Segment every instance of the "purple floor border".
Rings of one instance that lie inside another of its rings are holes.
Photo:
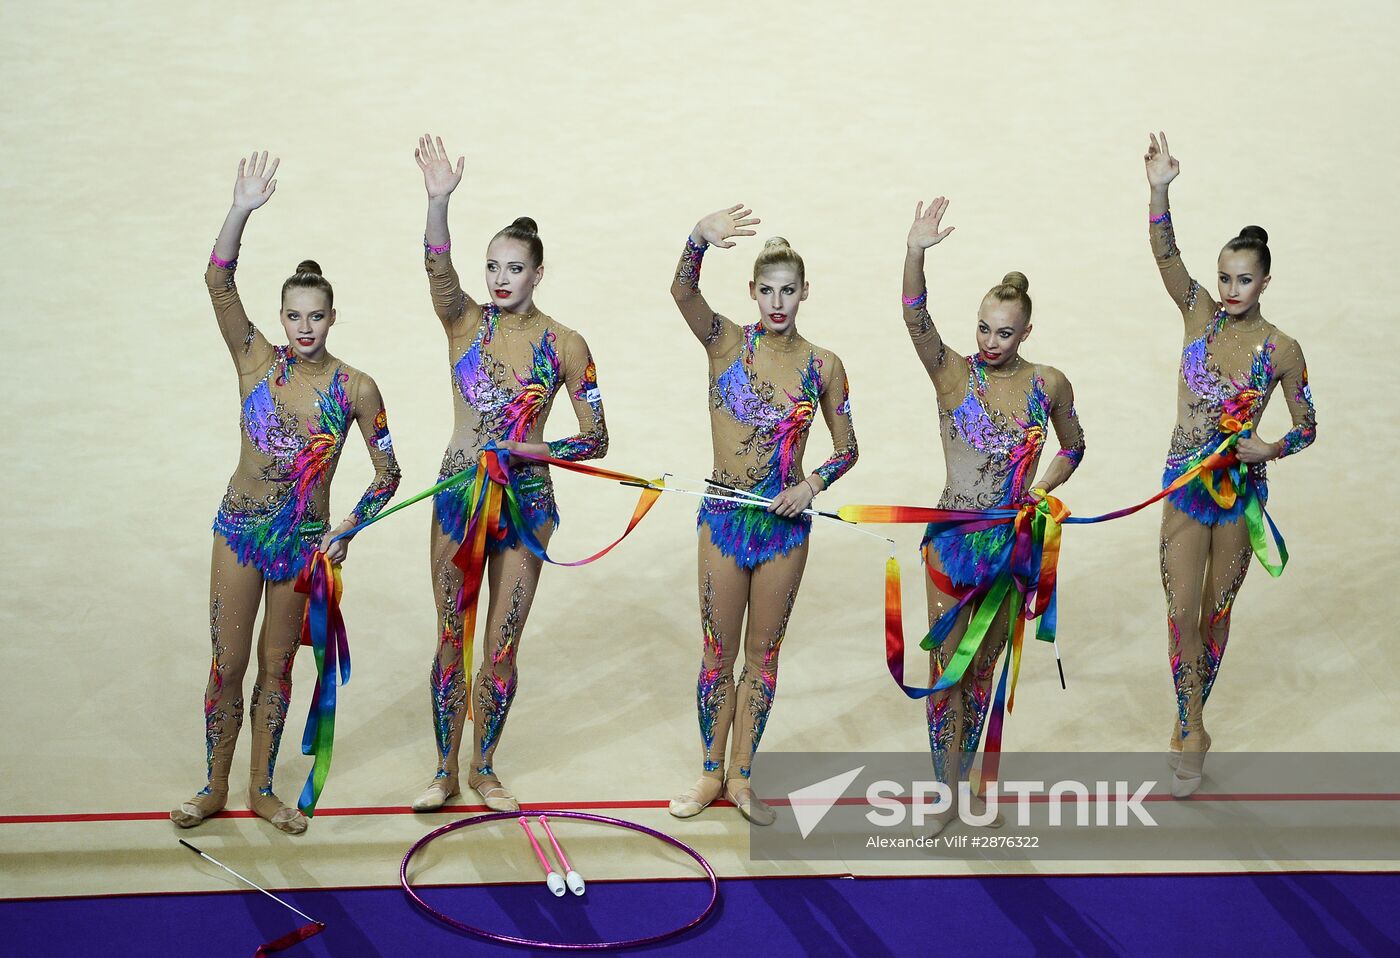
[[[1261,873],[1220,875],[1012,876],[912,878],[783,878],[722,880],[720,906],[707,924],[662,946],[629,950],[626,954],[878,957],[969,951],[995,955],[1400,955],[1400,873]],[[251,956],[257,945],[295,928],[301,920],[267,899],[252,892],[26,900],[0,903],[3,953],[30,956]],[[625,882],[591,883],[586,898],[555,900],[539,885],[425,888],[423,893],[436,907],[494,929],[541,938],[578,941],[632,935],[681,923],[703,903],[703,882]],[[398,888],[287,891],[285,898],[328,926],[324,934],[286,952],[289,958],[531,954],[528,949],[492,944],[456,933],[417,911]]]

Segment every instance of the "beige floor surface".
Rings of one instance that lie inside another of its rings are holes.
[[[1009,268],[1030,276],[1037,327],[1024,352],[1073,379],[1090,451],[1064,498],[1081,515],[1117,508],[1154,490],[1171,423],[1180,328],[1147,251],[1142,154],[1148,129],[1166,128],[1184,169],[1173,193],[1185,261],[1205,282],[1217,247],[1248,222],[1270,229],[1276,265],[1264,312],[1305,346],[1321,425],[1315,447],[1274,467],[1272,510],[1294,555],[1282,581],[1251,572],[1210,712],[1217,748],[1391,750],[1400,726],[1400,659],[1389,602],[1400,566],[1389,484],[1396,466],[1397,387],[1386,358],[1396,326],[1397,195],[1393,3],[1120,4],[1106,1],[1051,4],[440,4],[432,7],[143,4],[8,4],[0,9],[0,313],[11,458],[3,476],[0,678],[0,816],[158,811],[188,796],[204,774],[200,696],[207,666],[208,525],[236,456],[237,394],[199,276],[241,153],[263,146],[282,156],[278,193],[247,230],[239,286],[265,331],[276,333],[277,284],[302,257],[318,258],[338,291],[333,351],[379,380],[410,493],[433,480],[452,414],[445,357],[419,261],[424,202],[413,140],[430,129],[469,162],[451,214],[459,264],[475,284],[473,252],[516,214],[535,216],[548,248],[541,307],[586,334],[598,362],[618,470],[700,476],[709,467],[703,359],[665,292],[681,241],[699,215],[744,200],[806,257],[812,290],[799,325],[846,361],[863,458],[822,502],[934,502],[943,482],[931,388],[906,342],[896,306],[903,240],[915,199],[948,194],[956,234],[930,257],[931,308],[950,344],[969,351],[978,297]],[[674,498],[603,563],[547,572],[521,652],[521,690],[497,764],[521,797],[537,802],[664,800],[694,776],[693,686],[698,647],[692,500]],[[1061,693],[1045,648],[1031,649],[1008,749],[1155,749],[1172,719],[1153,513],[1066,536],[1059,632],[1071,686]],[[327,808],[403,804],[433,768],[425,682],[434,639],[422,506],[361,536],[345,569],[355,673],[343,696]],[[880,545],[834,528],[820,528],[787,641],[779,698],[764,750],[918,750],[927,746],[920,708],[893,689],[882,664]],[[184,859],[168,823],[0,824],[0,896],[223,888],[226,880]],[[297,841],[248,820],[215,821],[197,831],[203,842],[272,885],[385,884],[425,822],[405,816],[322,817]],[[751,863],[738,814],[721,808],[685,825],[647,808],[621,813],[694,840],[724,874],[845,872],[864,865]],[[593,480],[562,477],[559,556],[576,557],[622,525],[631,495]],[[758,239],[707,259],[704,289],[719,310],[751,322],[744,285]],[[645,845],[618,841],[597,851],[609,875],[664,875],[681,867]],[[494,850],[429,868],[432,880],[510,880],[522,863]],[[279,789],[293,795],[308,766],[295,749],[314,664],[303,655]],[[353,503],[370,471],[363,453],[351,447],[335,489],[338,508]],[[1155,870],[1180,864],[1108,862],[1017,866],[1035,870]],[[1200,869],[1322,867],[1336,863],[1205,862]],[[1261,432],[1280,436],[1287,418],[1276,400]],[[913,862],[886,871],[967,869]],[[564,405],[548,434],[570,428]],[[922,601],[908,590],[911,630]]]

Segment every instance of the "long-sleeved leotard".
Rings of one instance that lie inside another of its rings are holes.
[[[298,357],[288,346],[273,346],[249,320],[235,285],[233,264],[210,263],[205,277],[218,325],[237,369],[241,401],[241,457],[213,523],[215,537],[211,575],[210,624],[213,653],[205,700],[208,783],[195,802],[205,814],[223,805],[233,752],[243,715],[242,680],[251,653],[252,627],[263,591],[268,598],[258,644],[259,670],[251,705],[254,733],[252,784],[268,818],[285,825],[289,821],[272,794],[273,771],[291,691],[291,667],[299,640],[304,597],[294,591],[293,582],[329,528],[329,486],[352,421],[358,424],[375,469],[375,477],[346,521],[357,523],[376,515],[394,494],[400,476],[379,391],[372,378],[328,355],[315,364]]]
[[[351,422],[357,420],[375,469],[375,477],[348,518],[357,524],[378,514],[396,489],[400,478],[380,394],[372,378],[329,355],[314,363],[298,357],[289,346],[273,346],[249,320],[238,295],[233,271],[211,263],[205,277],[220,329],[237,367],[241,399],[241,455],[213,525],[242,563],[254,565],[270,582],[293,578],[303,567],[329,527],[329,487]]]
[[[941,508],[984,510],[1018,505],[1026,502],[1039,459],[1052,427],[1061,447],[1057,453],[1077,467],[1085,448],[1069,382],[1059,370],[1014,358],[1011,369],[990,368],[979,356],[962,357],[946,349],[923,303],[905,309],[905,323],[914,346],[936,389],[947,482],[937,505]],[[1012,528],[1005,525],[969,534],[928,538],[945,574],[958,586],[976,585],[999,568],[1011,543]]]
[[[1074,407],[1072,387],[1060,370],[1014,358],[1008,370],[989,367],[979,356],[961,357],[948,349],[939,335],[921,297],[903,310],[906,328],[936,390],[947,477],[939,508],[984,510],[1025,504],[1043,448],[1053,427],[1060,448],[1057,454],[1077,468],[1085,449],[1085,438]],[[965,777],[977,750],[990,698],[994,666],[1007,640],[1007,608],[1003,605],[961,684],[929,696],[926,716],[937,778],[948,782],[946,761],[952,749],[960,751],[959,774]],[[981,586],[1004,565],[1012,544],[1012,527],[1001,525],[972,533],[947,536],[924,535],[924,560],[959,588]],[[936,681],[963,637],[969,617],[967,613],[932,654],[931,676]],[[927,582],[930,625],[955,604],[957,599],[938,589],[931,578]]]
[[[1316,418],[1308,386],[1306,365],[1299,344],[1258,315],[1243,321],[1231,318],[1187,272],[1176,244],[1169,211],[1149,226],[1152,246],[1164,284],[1184,317],[1185,337],[1178,387],[1178,414],[1163,473],[1163,488],[1211,453],[1228,434],[1223,422],[1258,423],[1274,387],[1281,387],[1294,425],[1281,441],[1283,456],[1305,449],[1316,437]],[[1235,521],[1243,510],[1243,496],[1228,510],[1220,508],[1198,480],[1169,495],[1170,503],[1206,525]],[[1249,464],[1248,481],[1261,500],[1268,498],[1264,463]]]
[[[1243,321],[1229,316],[1186,271],[1176,241],[1169,211],[1149,219],[1150,241],[1164,285],[1183,316],[1185,330],[1178,388],[1178,414],[1163,473],[1164,487],[1207,456],[1240,424],[1258,424],[1273,389],[1281,387],[1293,425],[1281,441],[1281,455],[1296,453],[1314,442],[1316,421],[1303,354],[1297,342],[1256,314]],[[1170,660],[1178,704],[1178,727],[1172,745],[1177,749],[1193,730],[1203,730],[1202,712],[1220,666],[1228,636],[1232,605],[1248,570],[1252,551],[1246,524],[1240,520],[1247,496],[1241,495],[1229,510],[1217,504],[1199,479],[1169,495],[1164,509],[1160,550],[1161,573],[1168,604]],[[1247,465],[1248,492],[1265,501],[1268,493],[1264,463]]]
[[[440,479],[473,467],[482,448],[492,441],[539,442],[556,393],[565,387],[580,425],[576,435],[548,443],[550,456],[575,462],[604,456],[607,450],[608,438],[594,364],[583,337],[535,309],[523,314],[505,313],[493,304],[482,306],[467,298],[448,253],[428,251],[425,256],[434,308],[447,333],[454,397],[454,431],[444,456]],[[559,521],[548,470],[544,466],[522,463],[511,468],[524,517],[532,528]],[[459,542],[464,532],[470,484],[442,490],[434,499],[440,529]],[[513,528],[494,548],[509,549],[518,541]]]
[[[772,335],[760,325],[742,327],[708,309],[700,295],[698,279],[704,248],[688,240],[672,289],[707,357],[715,481],[771,499],[804,480],[802,457],[812,422],[819,407],[832,435],[834,452],[812,472],[824,489],[850,469],[858,457],[846,376],[840,358],[794,334]],[[697,683],[697,706],[706,773],[716,777],[723,769],[726,742],[732,725],[738,725],[729,753],[729,778],[747,779],[776,691],[778,656],[805,565],[811,517],[784,518],[757,506],[704,499],[699,510],[699,581],[703,642],[702,666]],[[747,608],[748,620],[742,645],[745,664],[736,686],[732,671],[740,652],[739,634]]]
[[[608,437],[595,366],[583,337],[537,310],[518,315],[475,303],[466,295],[447,251],[425,250],[425,261],[434,308],[447,336],[455,415],[454,430],[442,463],[440,478],[475,468],[480,451],[491,441],[539,442],[557,391],[565,389],[578,421],[578,433],[547,443],[551,457],[574,461],[602,457],[608,449]],[[517,686],[516,650],[540,573],[540,560],[519,547],[519,534],[503,510],[501,538],[488,538],[490,594],[482,666],[476,685],[474,779],[493,776],[491,760]],[[469,481],[436,494],[432,548],[434,589],[439,619],[439,642],[431,673],[431,696],[439,763],[437,777],[455,788],[467,690],[463,667],[463,625],[456,603],[462,572],[450,561],[465,533],[473,485]],[[548,468],[522,461],[511,466],[512,485],[526,523],[542,542],[560,521]]]
[[[772,336],[759,324],[741,327],[715,312],[702,340],[709,362],[709,391],[715,480],[770,499],[803,480],[802,457],[816,411],[819,407],[832,435],[834,452],[814,471],[825,488],[849,470],[858,457],[845,372],[838,356],[795,335]],[[751,568],[804,542],[812,524],[810,515],[788,520],[760,507],[702,500],[698,520],[719,550],[745,568]],[[696,290],[703,249],[688,241],[680,269]]]

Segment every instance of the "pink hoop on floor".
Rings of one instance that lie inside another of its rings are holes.
[[[454,928],[490,941],[558,950],[609,950],[652,944],[672,938],[702,923],[715,908],[718,898],[717,876],[706,860],[691,847],[660,831],[632,822],[594,814],[550,809],[532,809],[528,811],[488,813],[452,822],[425,835],[412,846],[401,863],[400,874],[401,885],[412,902],[435,919]],[[458,921],[438,911],[424,901],[413,888],[407,876],[408,867],[415,854],[438,837],[458,829],[494,821],[520,818],[526,814],[575,819],[616,826],[648,835],[678,848],[697,862],[704,871],[710,887],[710,899],[700,914],[682,926],[660,934],[634,939],[598,942],[566,943],[534,940],[493,932]]]

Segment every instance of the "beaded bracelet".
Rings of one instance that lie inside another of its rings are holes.
[[[451,243],[449,238],[448,242],[440,246],[435,246],[428,243],[425,236],[424,243],[425,252],[435,255],[441,255],[449,252],[451,248]]]
[[[220,269],[227,270],[232,270],[236,268],[237,262],[237,258],[229,260],[223,260],[218,257],[213,249],[211,249],[210,259],[210,263]]]
[[[1170,224],[1171,220],[1171,215],[1169,210],[1159,215],[1149,215],[1149,225],[1158,225],[1163,223]]]
[[[916,296],[912,298],[906,297],[902,297],[903,306],[910,308],[915,309],[921,308],[926,304],[927,296],[927,289],[925,289]]]

